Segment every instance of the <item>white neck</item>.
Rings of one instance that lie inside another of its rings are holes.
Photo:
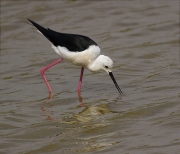
[[[90,63],[87,67],[90,71],[95,72],[100,71],[98,70],[102,69],[101,56],[103,55],[98,56],[92,63]]]

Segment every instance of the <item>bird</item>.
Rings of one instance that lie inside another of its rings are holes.
[[[90,38],[86,36],[75,34],[63,33],[55,31],[49,28],[45,28],[33,21],[27,18],[28,19],[30,23],[29,24],[35,27],[39,33],[43,35],[50,41],[55,52],[59,55],[59,59],[55,61],[47,66],[41,69],[40,72],[48,89],[51,94],[52,90],[44,74],[46,70],[47,70],[63,60],[63,59],[73,64],[81,67],[80,79],[79,80],[77,92],[78,92],[78,96],[80,96],[83,76],[84,68],[86,68],[92,72],[97,72],[101,70],[103,70],[108,73],[114,83],[115,87],[116,87],[120,94],[123,94],[114,77],[112,71],[113,65],[113,61],[108,56],[102,55],[100,54],[101,50],[97,43]]]

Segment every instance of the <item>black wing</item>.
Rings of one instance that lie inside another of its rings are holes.
[[[97,43],[93,41],[93,40],[88,37],[80,35],[73,34],[69,34],[61,33],[54,31],[48,28],[47,29],[41,26],[33,21],[29,19],[28,19],[33,25],[34,26],[50,41],[54,44],[53,45],[57,47],[58,46],[65,47],[70,51],[80,52],[85,50],[91,45],[97,45]]]

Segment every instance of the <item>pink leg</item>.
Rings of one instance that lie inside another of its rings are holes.
[[[45,71],[55,65],[63,60],[61,57],[60,59],[59,59],[56,61],[47,66],[40,70],[40,72],[42,76],[42,77],[44,80],[51,94],[52,92],[51,88],[44,74]]]
[[[83,75],[84,69],[84,68],[83,66],[81,70],[80,79],[78,85],[78,96],[80,96],[81,88]]]

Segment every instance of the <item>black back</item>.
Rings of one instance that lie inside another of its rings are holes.
[[[93,41],[93,40],[88,37],[80,35],[74,34],[69,34],[57,32],[52,30],[48,28],[47,29],[39,25],[33,21],[29,19],[28,20],[46,37],[46,38],[53,43],[53,45],[57,47],[57,46],[66,47],[69,51],[80,52],[85,50],[91,45],[97,45],[97,43]]]

